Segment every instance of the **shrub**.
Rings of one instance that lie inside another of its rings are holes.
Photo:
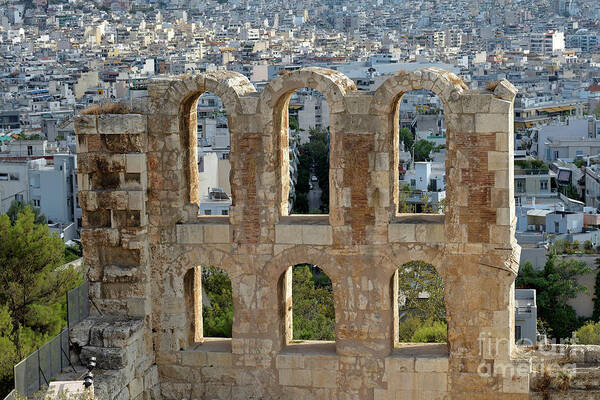
[[[423,323],[419,317],[415,315],[409,315],[401,321],[400,320],[399,327],[399,342],[411,342],[414,334],[417,330]]]
[[[589,322],[583,326],[576,331],[575,332],[576,336],[578,339],[578,344],[583,344],[600,345],[600,322]]]
[[[428,320],[419,328],[415,331],[411,339],[411,342],[422,343],[447,343],[447,325],[445,322],[438,320]]]

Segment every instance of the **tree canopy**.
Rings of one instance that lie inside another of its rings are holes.
[[[13,201],[7,212],[7,216],[8,215],[12,224],[14,224],[17,218],[18,214],[23,212],[27,207],[34,215],[34,222],[37,224],[46,224],[47,220],[46,216],[42,214],[39,208],[33,206],[33,202],[26,203],[22,201]]]
[[[233,313],[233,301],[231,281],[225,271],[219,268],[202,266],[202,281],[203,295],[207,296],[209,305],[203,306],[203,333],[205,337],[232,337]]]
[[[425,161],[429,160],[430,153],[436,148],[435,143],[428,141],[424,139],[420,139],[415,142],[414,147],[414,161],[417,162]]]
[[[400,342],[447,342],[446,312],[445,308],[443,280],[433,265],[420,260],[415,260],[402,265],[398,270],[398,308],[399,316],[398,338]]]
[[[522,267],[516,281],[516,287],[521,288],[535,289],[539,319],[547,323],[551,334],[558,339],[567,338],[580,326],[582,321],[579,320],[574,309],[567,304],[567,300],[575,298],[580,293],[588,291],[586,287],[578,283],[577,277],[592,271],[584,262],[573,259],[560,259],[554,255],[549,255],[543,270],[534,270],[531,262],[526,262]]]
[[[414,137],[412,132],[407,128],[402,128],[400,129],[399,130],[399,141],[403,143],[405,151],[409,151],[411,150],[414,143]]]
[[[311,128],[309,131],[309,142],[303,144],[299,147],[298,168],[297,178],[295,188],[296,198],[293,207],[293,213],[304,213],[313,212],[316,210],[309,210],[307,195],[310,189],[310,178],[313,174],[317,177],[320,189],[322,190],[321,197],[321,206],[319,211],[323,213],[328,213],[329,207],[329,134],[327,129],[317,128]]]
[[[66,324],[66,292],[75,287],[82,281],[81,273],[72,268],[56,269],[65,261],[64,244],[58,236],[50,234],[48,226],[35,221],[40,219],[28,205],[17,212],[13,222],[8,214],[0,215],[0,349],[0,397],[12,388],[12,366],[57,334]]]
[[[292,270],[293,336],[293,340],[335,340],[335,315],[332,283],[325,273],[315,266],[304,264],[295,266]]]
[[[437,320],[441,320],[445,319],[445,309],[443,281],[434,266],[423,261],[410,261],[398,269],[398,281],[399,309],[401,312],[410,313],[416,315],[423,320],[432,319]]]

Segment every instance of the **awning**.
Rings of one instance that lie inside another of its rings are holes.
[[[574,109],[576,107],[574,106],[570,105],[568,106],[550,107],[541,109],[541,111],[552,113],[555,112],[560,112]]]

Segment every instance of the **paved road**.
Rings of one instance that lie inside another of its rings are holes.
[[[319,186],[317,182],[311,182],[313,186],[313,189],[309,191],[307,196],[308,198],[309,213],[320,212],[321,198],[322,191]]]

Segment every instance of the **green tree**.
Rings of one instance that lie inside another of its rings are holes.
[[[328,213],[329,207],[329,136],[327,129],[317,128],[311,128],[309,131],[309,138],[310,140],[307,147],[311,160],[314,172],[318,180],[319,186],[322,190],[321,199],[321,211],[324,213]]]
[[[592,319],[595,321],[600,321],[600,258],[595,259],[596,269],[596,273],[594,295],[593,305],[594,303]]]
[[[50,235],[47,225],[36,224],[34,212],[28,207],[18,214],[13,225],[6,214],[0,216],[0,304],[5,304],[10,312],[13,328],[13,341],[18,357],[22,358],[27,355],[24,346],[29,330],[39,333],[57,334],[63,322],[60,316],[61,307],[66,291],[76,286],[80,279],[79,275],[73,268],[55,270],[63,261],[64,243],[55,235]]]
[[[18,201],[14,200],[11,204],[7,213],[9,217],[12,224],[14,224],[17,218],[18,214],[23,212],[27,207],[33,212],[34,216],[34,222],[37,224],[47,224],[47,219],[41,212],[39,208],[33,206],[33,202],[26,203],[22,201]]]
[[[0,304],[0,349],[3,349],[0,353],[0,398],[2,398],[8,394],[13,388],[13,367],[18,361],[16,350],[13,341],[13,327],[11,315],[6,305]]]
[[[410,196],[411,190],[409,185],[405,184],[400,188],[399,192],[398,213],[411,213],[415,212],[414,206],[408,203],[408,200]]]
[[[302,192],[296,194],[296,198],[294,204],[293,212],[297,214],[307,214],[309,211],[309,206],[307,194]]]
[[[571,199],[579,200],[580,196],[578,190],[571,184],[565,186],[561,186],[559,189],[560,193]]]
[[[293,131],[298,131],[299,129],[299,124],[297,116],[291,115],[289,117],[289,129]]]
[[[577,344],[588,345],[600,345],[600,322],[589,321],[575,332],[577,339]]]
[[[409,151],[411,150],[414,143],[414,139],[413,134],[408,128],[401,128],[399,131],[399,141],[403,143],[404,143],[404,147],[405,151]]]
[[[422,321],[429,320],[445,320],[444,290],[442,278],[438,273],[434,266],[423,261],[418,260],[409,262],[401,266],[398,271],[398,303],[400,312],[418,316]]]
[[[435,143],[422,139],[420,139],[415,142],[414,147],[414,161],[417,162],[423,161],[427,161],[432,150],[436,147]]]
[[[293,340],[334,340],[335,336],[335,317],[333,293],[331,281],[318,267],[304,264],[293,267],[292,272],[292,289],[293,303],[292,310],[293,314],[292,318],[293,322]]]
[[[592,271],[584,262],[577,260],[558,259],[553,255],[549,255],[543,270],[534,270],[531,262],[526,262],[522,267],[516,281],[516,287],[536,289],[536,297],[539,317],[548,324],[551,334],[560,339],[570,337],[572,332],[580,326],[575,310],[567,304],[567,300],[574,298],[580,293],[586,292],[587,288],[576,281],[578,277]]]
[[[68,263],[78,259],[82,257],[82,250],[80,246],[78,245],[68,245],[70,246],[65,246],[64,253],[64,263]]]
[[[420,343],[447,343],[447,325],[445,321],[439,320],[427,320],[423,325],[416,329],[411,338],[409,342]]]
[[[327,213],[329,204],[329,134],[327,129],[315,128],[311,128],[309,132],[309,142],[299,146],[298,169],[297,182],[295,187],[296,197],[295,203],[293,206],[294,213],[305,213],[309,212],[307,199],[304,205],[305,198],[302,194],[306,195],[309,190],[309,184],[310,176],[314,174],[318,180],[319,186],[322,191],[321,198],[321,212]]]
[[[233,299],[231,282],[226,272],[219,268],[207,266],[202,266],[202,285],[203,293],[207,298],[208,305],[203,306],[203,333],[205,337],[232,337],[233,311]]]

